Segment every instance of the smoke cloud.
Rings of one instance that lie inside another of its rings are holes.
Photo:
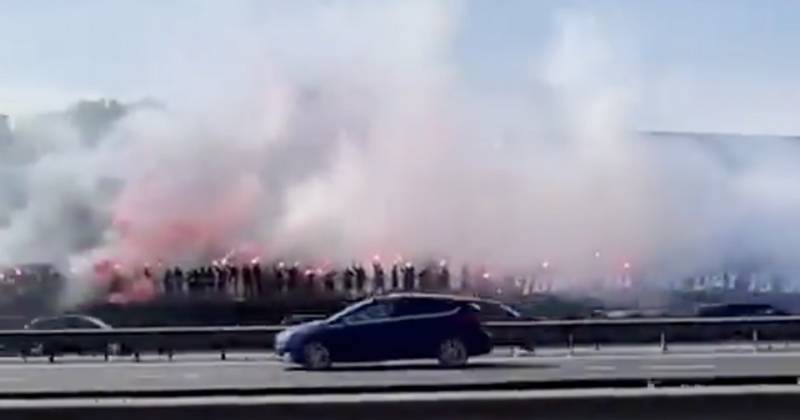
[[[777,270],[794,273],[800,236],[794,228],[800,218],[798,147],[792,140],[643,134],[635,132],[631,118],[639,102],[636,70],[630,55],[604,33],[602,22],[572,12],[555,16],[549,47],[531,56],[530,80],[507,95],[472,86],[452,56],[461,15],[458,3],[405,1],[382,4],[348,2],[302,7],[279,6],[264,25],[271,29],[251,33],[242,21],[220,17],[214,35],[190,33],[191,43],[169,39],[181,48],[162,69],[171,83],[156,94],[165,105],[107,103],[95,110],[90,105],[16,122],[13,142],[0,146],[0,264],[40,261],[55,262],[71,276],[78,297],[94,263],[108,258],[126,264],[207,262],[238,249],[267,258],[323,259],[341,263],[373,257],[438,258],[501,270],[536,270],[544,261],[573,283],[589,274],[619,271],[624,264],[668,279],[734,264],[769,264]]]

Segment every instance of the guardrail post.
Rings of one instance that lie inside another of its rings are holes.
[[[757,329],[753,329],[752,334],[753,350],[754,352],[758,352],[759,348],[758,346],[759,338],[758,330]]]
[[[570,356],[574,355],[574,336],[571,332],[568,336],[568,351]]]
[[[660,349],[662,353],[666,353],[668,350],[668,345],[665,332],[662,331],[660,334]]]
[[[220,359],[223,361],[227,360],[226,359],[226,352],[224,348],[222,350],[221,348]]]
[[[134,353],[134,359],[136,363],[140,362],[141,361],[141,357],[140,352],[136,351]]]
[[[167,353],[168,357],[168,360],[171,361],[173,360],[174,353],[172,349],[168,349]]]

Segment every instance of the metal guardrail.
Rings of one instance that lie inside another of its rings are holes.
[[[800,316],[772,316],[768,317],[682,318],[603,319],[594,319],[559,321],[513,322],[494,322],[487,325],[497,345],[556,346],[564,346],[571,348],[576,345],[631,344],[659,343],[665,351],[669,343],[699,343],[749,340],[753,341],[768,340],[780,341],[800,339]]]
[[[253,326],[235,327],[226,327],[146,328],[128,328],[105,330],[86,329],[42,331],[32,330],[4,331],[0,333],[0,343],[6,354],[18,354],[24,357],[39,355],[49,356],[51,360],[57,355],[68,353],[110,355],[114,353],[131,354],[138,359],[141,353],[154,352],[172,357],[174,352],[187,351],[212,350],[220,351],[223,359],[227,350],[272,350],[275,335],[285,328],[281,326]]]
[[[527,321],[489,322],[485,326],[498,346],[551,347],[555,346],[571,348],[578,345],[639,344],[659,344],[664,351],[670,343],[694,343],[751,340],[757,342],[761,340],[787,341],[800,339],[800,316],[729,318],[684,318],[596,319],[557,321]],[[34,349],[51,358],[59,354],[70,353],[107,355],[117,352],[134,355],[137,359],[141,353],[155,352],[172,356],[174,352],[218,350],[224,360],[227,350],[272,350],[275,335],[287,327],[283,326],[230,326],[232,327],[128,328],[105,330],[66,330],[48,331],[26,330],[0,332],[0,343],[6,354],[34,355]]]

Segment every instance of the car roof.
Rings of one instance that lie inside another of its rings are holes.
[[[400,298],[423,299],[428,299],[449,300],[463,302],[476,302],[495,303],[499,304],[501,302],[469,296],[447,294],[431,293],[409,292],[395,292],[385,295],[376,297],[376,299],[395,299]]]
[[[106,327],[111,327],[107,323],[103,321],[98,318],[92,316],[79,314],[65,314],[61,315],[51,316],[38,317],[31,320],[29,324],[33,324],[48,321],[58,320],[73,319],[79,319],[88,321]]]

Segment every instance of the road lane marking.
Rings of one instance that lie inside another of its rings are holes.
[[[527,359],[560,361],[567,360],[650,360],[656,359],[665,360],[670,360],[693,359],[697,360],[714,359],[759,359],[766,358],[783,359],[800,358],[800,352],[788,352],[732,353],[671,353],[649,352],[651,353],[629,354],[578,354],[568,357],[565,355],[553,356],[555,355],[536,355]],[[474,360],[481,360],[477,358]]]
[[[605,372],[616,371],[617,367],[616,366],[604,365],[591,365],[589,366],[585,366],[583,370],[590,371]]]
[[[183,375],[183,378],[189,380],[198,380],[200,379],[200,375],[196,373],[187,373]]]
[[[4,383],[21,382],[25,380],[24,378],[14,377],[0,377],[0,383]]]
[[[601,372],[616,371],[617,367],[616,366],[606,365],[592,365],[588,366],[585,366],[584,369],[588,371],[599,371]]]
[[[166,377],[166,375],[158,374],[139,374],[134,376],[136,377],[134,378],[141,379],[162,379]]]
[[[716,365],[710,364],[695,364],[693,365],[643,365],[641,369],[652,370],[667,370],[684,371],[707,370],[712,370],[716,369]]]

